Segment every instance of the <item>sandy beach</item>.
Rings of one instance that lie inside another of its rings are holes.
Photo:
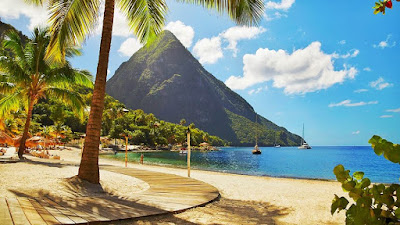
[[[203,207],[194,208],[178,214],[150,217],[138,220],[119,221],[113,224],[344,224],[344,213],[330,216],[330,205],[334,194],[341,196],[346,195],[338,182],[300,179],[263,177],[231,174],[197,170],[192,170],[191,177],[213,185],[220,191],[221,199]],[[24,162],[0,164],[0,196],[13,196],[16,191],[36,195],[50,192],[59,195],[67,196],[80,194],[89,195],[113,194],[125,198],[129,198],[130,193],[145,191],[148,187],[146,183],[140,180],[123,175],[106,171],[101,171],[101,176],[103,191],[74,189],[70,187],[77,187],[75,177],[79,168],[72,163],[80,163],[80,150],[72,148],[71,150],[51,150],[52,154],[60,155],[63,162],[71,162],[70,166],[57,167],[46,164],[39,164]],[[184,176],[187,176],[187,171],[183,169],[128,163],[129,167]],[[108,164],[124,167],[124,162],[100,158],[100,164]]]

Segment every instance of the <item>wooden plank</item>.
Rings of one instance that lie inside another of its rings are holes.
[[[60,205],[45,197],[41,198],[52,207],[53,207],[59,211],[64,215],[66,216],[73,221],[78,224],[81,223],[88,223],[88,221],[77,215],[73,212],[68,209],[70,208],[66,208]]]
[[[66,208],[77,215],[81,217],[89,222],[104,221],[109,221],[109,219],[95,214],[91,214],[85,211],[86,210],[80,207],[79,206],[74,199],[70,199],[65,201],[52,199],[49,198],[49,200],[51,200],[56,203]]]
[[[39,198],[35,198],[36,201],[41,205],[52,215],[62,224],[75,224],[75,222],[55,208],[54,208],[44,200]]]
[[[47,224],[36,210],[28,198],[20,197],[17,198],[27,218],[32,225],[45,225]]]
[[[13,221],[15,225],[25,225],[30,224],[23,211],[18,201],[15,197],[7,197],[6,200],[9,207],[10,213]]]
[[[0,224],[5,225],[13,225],[13,223],[11,215],[6,201],[4,197],[0,198]]]
[[[34,199],[29,199],[29,200],[38,213],[40,214],[42,218],[47,224],[51,225],[55,225],[62,224],[49,212],[40,204]]]
[[[90,213],[92,215],[99,215],[102,217],[108,218],[109,221],[112,220],[126,219],[128,217],[123,217],[122,215],[118,215],[117,213],[112,212],[112,208],[106,205],[100,204],[100,203],[93,200],[88,197],[81,197],[83,198],[78,198],[74,201],[77,201],[77,204],[84,208],[86,212]]]

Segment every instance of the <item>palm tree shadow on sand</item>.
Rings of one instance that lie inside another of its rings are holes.
[[[112,223],[118,225],[132,224],[149,225],[174,224],[185,224],[189,225],[198,224],[206,224],[215,225],[224,224],[228,225],[235,224],[277,224],[276,220],[281,217],[289,214],[290,210],[287,208],[283,208],[275,206],[269,203],[252,201],[245,201],[222,198],[204,206],[190,209],[178,214],[167,214],[142,218],[120,221]]]

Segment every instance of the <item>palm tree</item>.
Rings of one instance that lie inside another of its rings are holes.
[[[115,0],[105,0],[102,32],[97,70],[90,113],[88,121],[83,153],[79,170],[78,177],[93,183],[99,184],[99,175],[98,158],[100,138],[102,113],[104,106],[105,89],[112,33],[114,14]],[[94,30],[98,20],[101,0],[49,0],[50,19],[52,36],[51,45],[47,55],[48,60],[52,60],[61,61],[64,57],[66,46],[71,43],[82,43],[88,34]],[[125,14],[131,29],[142,43],[150,42],[154,39],[156,35],[162,31],[166,18],[168,8],[165,0],[119,0],[117,5],[121,11]],[[246,25],[256,24],[262,17],[264,13],[264,4],[262,0],[182,0],[182,2],[190,3],[200,5],[208,9],[215,9],[221,13],[227,13],[237,24]],[[26,1],[42,5],[45,0],[26,0]]]
[[[18,34],[14,31],[9,32],[6,37],[2,42],[3,49],[0,58],[0,92],[4,97],[0,99],[0,118],[4,119],[7,113],[17,110],[22,106],[27,112],[26,119],[18,153],[21,159],[25,149],[25,143],[27,138],[32,116],[32,111],[34,106],[40,98],[54,97],[71,106],[74,111],[78,114],[83,113],[83,102],[79,93],[73,92],[73,87],[77,85],[82,85],[88,87],[92,87],[91,77],[87,71],[81,71],[73,69],[67,61],[63,64],[50,63],[44,60],[47,48],[50,42],[50,37],[48,29],[43,29],[35,28],[32,39],[24,47]],[[66,56],[71,56],[79,52],[73,48],[66,48]]]

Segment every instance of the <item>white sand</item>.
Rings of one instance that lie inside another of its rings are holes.
[[[343,213],[330,216],[330,207],[334,194],[341,196],[348,196],[342,190],[338,182],[330,181],[308,180],[249,176],[196,170],[191,170],[191,177],[206,182],[218,188],[222,196],[220,200],[203,207],[192,209],[179,214],[153,217],[140,220],[119,222],[119,224],[242,224],[344,224],[345,218]],[[77,174],[77,168],[68,166],[60,168],[41,165],[26,165],[22,163],[0,165],[0,196],[9,195],[14,190],[25,190],[31,192],[35,190],[52,191],[59,186],[65,184],[65,180],[61,182],[62,178],[71,177]],[[135,187],[138,192],[149,188],[139,180],[129,178],[109,172],[101,171],[102,185],[115,194],[124,196],[128,195],[127,190],[131,190],[131,185]],[[187,176],[187,171],[183,169],[144,165],[129,163],[128,167]],[[80,149],[55,151],[53,154],[60,155],[62,160],[80,162]],[[124,166],[124,162],[100,158],[100,164],[108,164],[120,166]],[[61,189],[62,194],[69,195],[68,191]],[[31,176],[32,171],[40,176],[35,175]],[[32,179],[27,183],[25,179]],[[38,179],[41,183],[35,183]],[[22,175],[24,179],[19,179]],[[129,185],[120,185],[125,183]]]
[[[12,197],[24,195],[35,197],[51,193],[53,195],[67,197],[84,196],[115,195],[124,198],[129,198],[132,194],[147,190],[149,186],[146,182],[127,175],[100,170],[101,182],[101,187],[95,187],[78,179],[76,176],[78,172],[77,166],[43,164],[38,162],[18,162],[16,163],[0,163],[0,197]],[[62,150],[64,151],[51,151],[51,154],[62,155],[65,157],[70,153],[73,159],[77,160],[76,152]]]

